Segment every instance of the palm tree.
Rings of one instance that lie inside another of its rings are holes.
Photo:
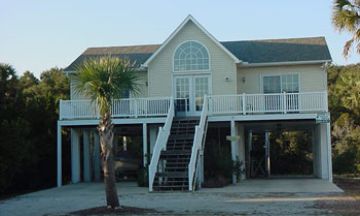
[[[343,51],[343,54],[346,58],[349,54],[350,49],[355,42],[356,46],[356,50],[360,55],[360,0],[334,0],[334,8],[332,20],[334,25],[337,30],[342,31],[347,31],[353,34],[352,38],[345,43]]]
[[[111,119],[111,112],[112,102],[114,98],[121,98],[126,91],[137,92],[137,78],[134,72],[134,65],[130,63],[130,61],[109,56],[87,60],[77,68],[77,72],[75,76],[75,91],[89,98],[96,103],[99,109],[100,121],[97,128],[100,136],[101,155],[103,168],[105,187],[107,206],[111,208],[115,208],[120,206],[115,183],[115,175],[113,155],[113,139],[114,135],[113,130],[113,125]]]

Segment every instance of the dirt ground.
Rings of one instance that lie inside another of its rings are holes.
[[[327,210],[337,215],[350,216],[360,216],[360,178],[343,178],[339,177],[334,179],[334,183],[342,189],[343,189],[345,193],[337,196],[333,197],[333,199],[326,199],[326,197],[316,202],[315,207],[321,209]]]
[[[285,216],[294,215],[322,215],[326,216],[349,215],[360,215],[359,209],[360,205],[360,180],[336,179],[336,183],[345,190],[345,194],[332,183],[318,179],[299,179],[273,180],[255,180],[243,182],[238,185],[231,185],[223,188],[211,189],[203,189],[194,193],[190,192],[149,193],[147,188],[140,188],[134,183],[122,183],[117,185],[121,202],[123,208],[112,211],[101,206],[105,203],[104,190],[104,185],[100,183],[83,183],[68,185],[23,195],[0,201],[0,216],[81,216],[92,215],[96,216],[123,215],[229,215],[267,215]],[[284,192],[279,193],[280,189]]]
[[[342,194],[331,194],[323,196],[316,201],[313,207],[322,211],[321,215],[331,215],[354,216],[360,216],[360,178],[344,178],[338,177],[334,179],[334,183],[346,192]],[[169,215],[179,215],[174,213],[166,212],[158,212],[154,210],[150,209],[145,209],[129,208],[125,210],[117,210],[113,211],[103,208],[94,208],[92,209],[88,209],[81,211],[74,212],[70,215],[77,215],[81,216],[88,215]],[[226,213],[223,215],[231,215]],[[241,215],[248,215],[246,214],[238,214]],[[236,214],[230,214],[233,215],[238,215]]]

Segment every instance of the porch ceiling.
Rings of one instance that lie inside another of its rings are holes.
[[[251,122],[243,123],[243,126],[244,124],[246,130],[251,130],[255,132],[273,131],[276,130],[287,130],[291,131],[298,130],[308,130],[313,128],[316,124],[316,122],[311,120],[307,120],[309,121],[277,121],[263,122],[265,121],[259,122]]]

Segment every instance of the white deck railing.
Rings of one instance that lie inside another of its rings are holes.
[[[148,169],[149,175],[149,192],[153,191],[153,185],[158,166],[159,159],[160,157],[161,151],[165,149],[170,133],[171,128],[173,119],[175,114],[174,103],[174,102],[171,98],[171,101],[167,117],[165,122],[164,127],[160,127],[159,130],[152,154],[150,164]]]
[[[170,97],[162,97],[160,98],[140,98],[118,99],[114,99],[112,106],[112,115],[114,118],[131,117],[163,116],[167,116],[170,106]],[[89,100],[60,100],[60,120],[71,119],[95,119],[99,118],[98,109],[96,103]]]
[[[232,114],[245,115],[251,114],[298,113],[321,112],[328,112],[328,107],[327,92],[304,92],[300,93],[289,93],[267,94],[249,94],[227,95],[213,95],[207,97],[208,103],[208,115]],[[170,106],[170,97],[162,97],[160,98],[141,98],[117,99],[113,101],[112,110],[113,118],[146,117],[167,116]],[[89,100],[60,100],[60,120],[89,119],[99,119],[97,105]],[[177,100],[176,105],[178,110],[188,111],[188,107],[187,100]]]
[[[207,121],[208,109],[208,101],[206,96],[203,104],[203,108],[201,114],[199,125],[195,126],[195,131],[193,143],[192,147],[191,156],[188,167],[188,176],[189,184],[188,186],[190,191],[194,190],[193,185],[194,181],[196,184],[196,176],[195,174],[198,169],[197,169],[200,162],[200,152],[202,148],[202,146],[206,125]]]
[[[251,94],[229,95],[217,95],[209,96],[209,114],[215,115],[218,114],[240,114],[245,115],[250,114],[285,113],[320,112],[327,112],[328,110],[327,92],[305,92],[303,93],[289,93],[267,94]]]

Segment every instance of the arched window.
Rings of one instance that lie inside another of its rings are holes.
[[[201,44],[195,41],[189,41],[182,44],[176,49],[174,57],[174,71],[188,71],[205,70],[209,70],[209,55],[206,48]]]

